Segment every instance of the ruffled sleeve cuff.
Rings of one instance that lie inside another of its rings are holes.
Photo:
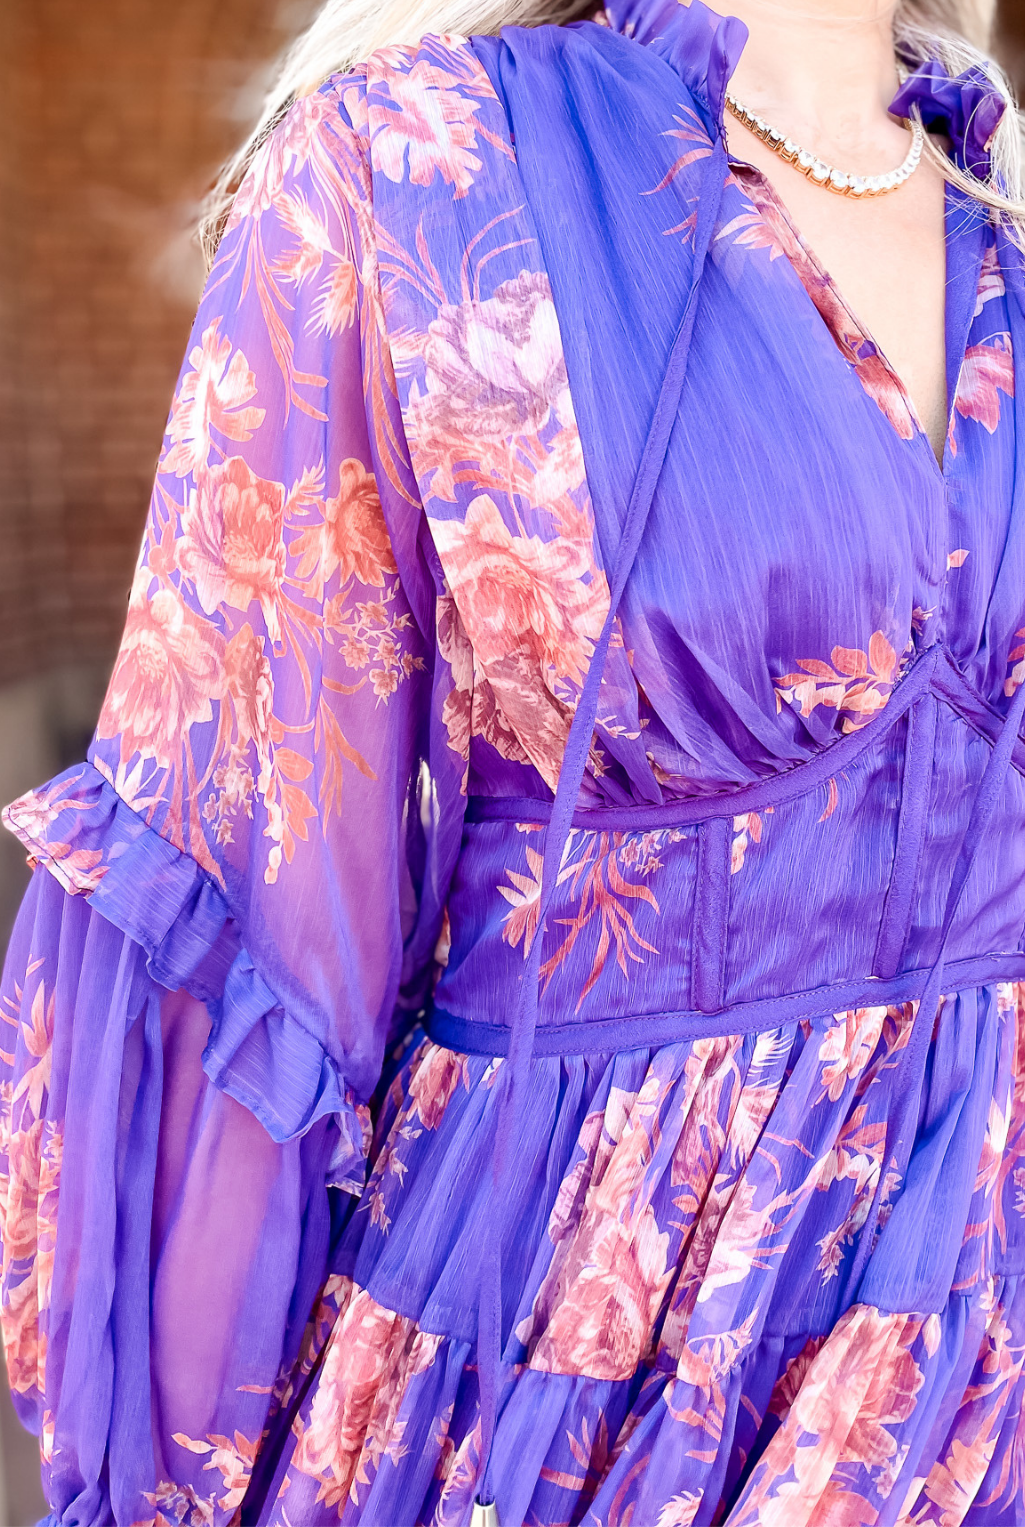
[[[72,768],[11,804],[3,813],[4,823],[26,847],[31,863],[45,867],[70,894],[84,895],[92,907],[145,951],[150,977],[169,990],[184,989],[206,1003],[213,1024],[202,1061],[213,1084],[250,1110],[277,1143],[302,1135],[321,1117],[335,1114],[340,1132],[329,1174],[332,1184],[357,1193],[362,1189],[369,1117],[319,1040],[287,1011],[252,962],[221,891],[195,861],[146,825],[91,763]]]

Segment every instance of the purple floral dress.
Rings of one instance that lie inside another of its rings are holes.
[[[1025,300],[1022,254],[973,201],[947,192],[949,434],[940,466],[900,381],[756,172],[725,153],[722,97],[745,33],[695,0],[615,0],[596,22],[385,50],[290,109],[244,182],[206,290],[169,421],[122,646],[88,760],[10,807],[6,818],[38,865],[11,943],[2,992],[2,1330],[16,1407],[40,1438],[51,1527],[463,1526],[477,1494],[496,1499],[502,1527],[867,1527],[1025,1524],[1025,743],[1025,479],[1019,463]],[[927,66],[901,91],[978,168],[1001,106],[980,79]]]

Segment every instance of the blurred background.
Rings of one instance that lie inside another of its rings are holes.
[[[199,201],[219,162],[256,114],[268,63],[314,10],[316,0],[0,0],[0,97],[6,103],[0,149],[0,803],[83,757],[115,653],[165,417],[202,282],[202,261],[190,237]],[[46,1512],[37,1477],[35,1440],[20,1430],[0,1381],[0,1527],[26,1527]],[[0,832],[0,950],[28,875],[18,844]],[[1025,0],[1001,0],[999,52],[1025,92]]]
[[[115,653],[164,422],[203,279],[202,260],[190,237],[199,202],[223,157],[255,118],[270,61],[313,12],[316,0],[0,0],[0,98],[4,102],[0,154],[0,803],[83,757]],[[0,1527],[26,1527],[44,1514],[34,1440],[19,1429],[0,1373]],[[22,850],[0,830],[0,950],[26,880]]]

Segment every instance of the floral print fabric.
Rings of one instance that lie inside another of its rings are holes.
[[[18,1412],[39,1434],[52,1524],[465,1523],[481,1476],[477,1317],[502,1058],[497,1044],[527,953],[541,937],[543,1003],[503,1256],[506,1378],[492,1463],[502,1520],[558,1524],[1011,1523],[1022,1519],[1020,1209],[1021,748],[998,804],[999,851],[979,857],[949,949],[954,974],[920,1075],[905,1072],[917,1007],[886,987],[934,959],[944,891],[989,750],[1021,680],[1025,546],[1016,446],[1023,325],[1020,258],[964,197],[948,199],[950,433],[940,468],[894,373],[763,187],[737,164],[723,185],[676,426],[605,666],[589,767],[547,928],[537,928],[545,813],[609,594],[626,502],[692,270],[695,207],[742,37],[697,0],[616,0],[599,22],[388,49],[291,107],[244,181],[202,303],[172,407],[121,649],[88,761],[10,807],[8,820],[38,865],[4,974],[0,1163],[3,1332]],[[685,1011],[689,1032],[625,1047],[580,1037],[615,1016],[672,1025]],[[888,1154],[890,1128],[912,1099],[921,1113],[909,1153]],[[417,1027],[432,1006],[475,1042],[443,1045]],[[877,983],[878,1002],[832,1000],[850,976]],[[801,995],[800,1015],[752,1019],[752,1005]],[[926,814],[902,806],[906,778],[932,780]],[[937,676],[905,713],[899,686]]]
[[[914,1015],[910,1008],[861,1010],[800,1027],[603,1058],[535,1061],[532,1116],[519,1145],[525,1165],[522,1213],[533,1233],[512,1259],[510,1381],[500,1422],[497,1491],[511,1520],[540,1524],[719,1523],[1012,1523],[1021,1519],[1017,1456],[1025,1334],[1020,1290],[1023,988],[1010,986],[949,998],[939,1020],[946,1030],[924,1108],[938,1122],[960,1115],[962,1159],[978,1163],[957,1212],[957,1277],[940,1310],[913,1315],[848,1304],[846,1280],[879,1176],[896,1067]],[[473,1346],[452,1311],[467,1304],[459,1288],[478,1269],[488,1187],[465,1177],[466,1139],[486,1126],[494,1106],[494,1064],[418,1042],[400,1065],[378,1122],[370,1183],[343,1241],[318,1320],[323,1351],[292,1428],[290,1461],[259,1518],[276,1524],[407,1521],[437,1526],[466,1522],[479,1467]],[[892,1179],[883,1188],[888,1207],[905,1187]],[[401,1295],[393,1283],[397,1266],[408,1268]]]

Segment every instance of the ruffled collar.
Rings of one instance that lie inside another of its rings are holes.
[[[612,29],[651,48],[669,62],[718,128],[722,126],[726,88],[747,42],[748,30],[740,19],[719,13],[697,0],[606,0],[605,13]],[[977,176],[986,177],[990,168],[990,144],[1006,108],[1006,101],[981,69],[975,68],[953,78],[939,61],[931,60],[919,65],[906,79],[889,107],[895,116],[907,116],[912,106],[917,104],[926,128],[943,132],[950,140],[955,163]]]
[[[1005,99],[981,69],[973,68],[953,78],[939,61],[929,60],[914,70],[904,82],[891,104],[890,110],[895,116],[908,117],[913,106],[918,105],[923,123],[928,129],[942,131],[950,140],[955,160],[959,167],[980,178],[986,178],[990,174],[992,140],[1007,108]]]
[[[665,59],[681,77],[689,92],[705,107],[718,127],[722,125],[727,85],[738,63],[748,36],[748,28],[739,19],[719,14],[698,0],[606,0],[605,12],[612,29],[641,43]]]

